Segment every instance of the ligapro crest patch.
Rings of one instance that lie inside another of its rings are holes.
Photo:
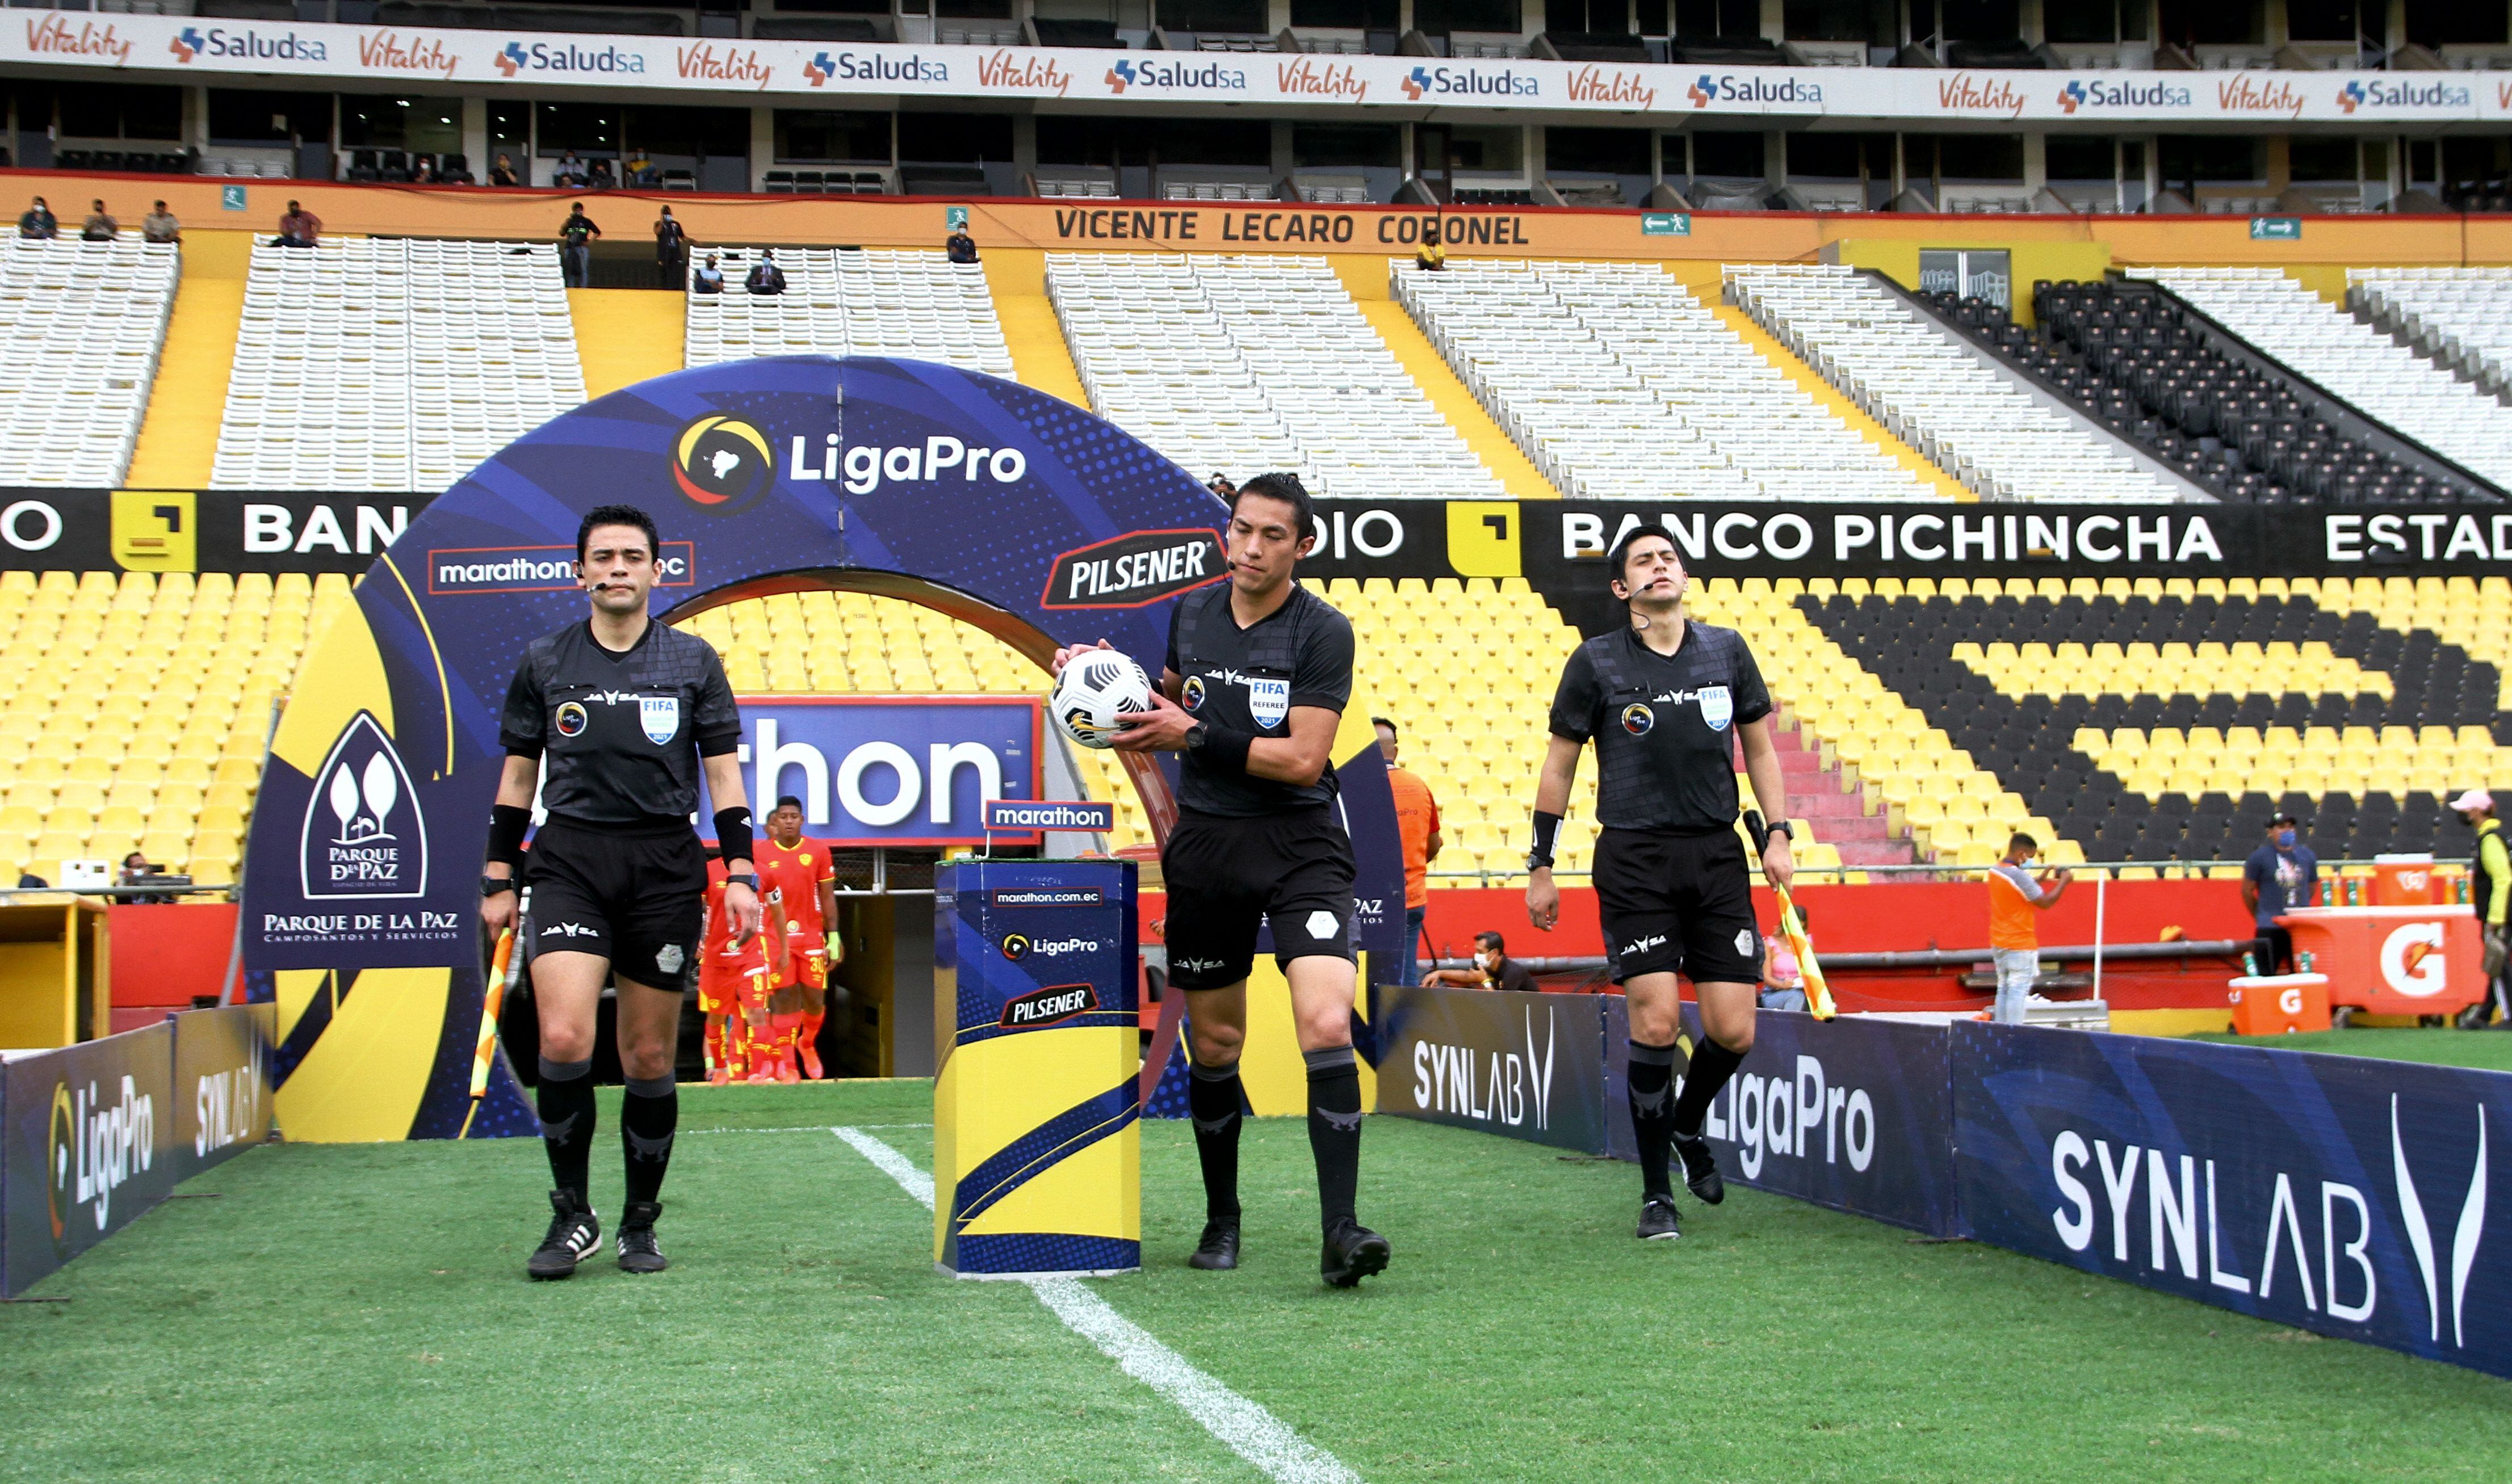
[[[1621,723],[1627,732],[1635,736],[1646,735],[1654,726],[1654,711],[1645,703],[1634,703],[1626,707],[1621,716]]]
[[[427,834],[413,785],[394,747],[370,712],[362,711],[345,726],[315,775],[300,833],[300,885],[307,900],[353,900],[422,897],[426,892]]]
[[[650,742],[659,745],[667,743],[677,734],[680,724],[680,705],[678,696],[639,697],[640,717],[644,732]]]
[[[1732,721],[1733,709],[1731,692],[1726,685],[1704,686],[1698,694],[1705,722],[1713,730],[1725,730]]]
[[[1281,724],[1288,713],[1289,681],[1281,679],[1251,678],[1248,682],[1250,714],[1258,725],[1270,727]]]

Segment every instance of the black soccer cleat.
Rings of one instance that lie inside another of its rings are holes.
[[[1671,1199],[1664,1196],[1652,1196],[1645,1199],[1635,1234],[1640,1239],[1650,1241],[1666,1241],[1677,1239],[1680,1235],[1677,1211]]]
[[[622,1270],[638,1273],[659,1272],[669,1266],[660,1250],[653,1225],[663,1207],[657,1201],[628,1203],[616,1238],[617,1262]]]
[[[599,1248],[601,1232],[598,1218],[582,1197],[572,1191],[561,1189],[549,1192],[554,1215],[543,1241],[527,1262],[528,1276],[534,1280],[557,1280],[570,1277],[583,1258]]]
[[[1671,1136],[1672,1147],[1683,1162],[1687,1189],[1706,1205],[1716,1205],[1723,1201],[1724,1186],[1713,1153],[1705,1134],[1698,1133],[1688,1136],[1677,1133]]]
[[[1235,1270],[1238,1264],[1240,1230],[1236,1225],[1208,1220],[1197,1246],[1188,1261],[1190,1267],[1199,1269],[1220,1271]]]
[[[1384,1271],[1392,1256],[1392,1246],[1385,1237],[1346,1217],[1325,1233],[1322,1246],[1321,1274],[1325,1283],[1338,1288],[1352,1288],[1362,1278]]]

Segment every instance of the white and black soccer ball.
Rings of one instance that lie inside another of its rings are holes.
[[[1130,656],[1114,650],[1088,649],[1072,656],[1058,677],[1048,698],[1048,710],[1056,725],[1074,742],[1095,750],[1109,748],[1115,735],[1126,727],[1120,716],[1154,710],[1152,683],[1146,673]]]

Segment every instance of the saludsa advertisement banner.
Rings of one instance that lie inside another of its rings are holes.
[[[0,31],[0,62],[103,68],[217,81],[244,76],[378,82],[412,88],[600,88],[809,98],[987,98],[1085,100],[1100,106],[1185,101],[1262,105],[1331,104],[1410,109],[1456,107],[1686,116],[1893,118],[1924,123],[2064,122],[2433,124],[2512,118],[2512,82],[2468,73],[2040,72],[1826,67],[1805,68],[1163,52],[601,36],[39,11],[16,13]]]

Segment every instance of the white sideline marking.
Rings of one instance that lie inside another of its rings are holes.
[[[1086,1339],[1133,1377],[1177,1404],[1209,1432],[1265,1474],[1284,1484],[1359,1484],[1359,1476],[1329,1453],[1308,1442],[1265,1408],[1232,1390],[1127,1319],[1077,1279],[1062,1277],[1021,1279],[1067,1327]],[[855,1127],[838,1126],[829,1130],[886,1174],[930,1211],[934,1202],[934,1181],[892,1147]]]
[[[681,1135],[755,1134],[817,1134],[831,1131],[827,1125],[809,1125],[805,1126],[699,1128],[679,1130]],[[870,1129],[916,1129],[932,1127],[931,1123],[891,1123],[860,1125],[854,1127]]]

